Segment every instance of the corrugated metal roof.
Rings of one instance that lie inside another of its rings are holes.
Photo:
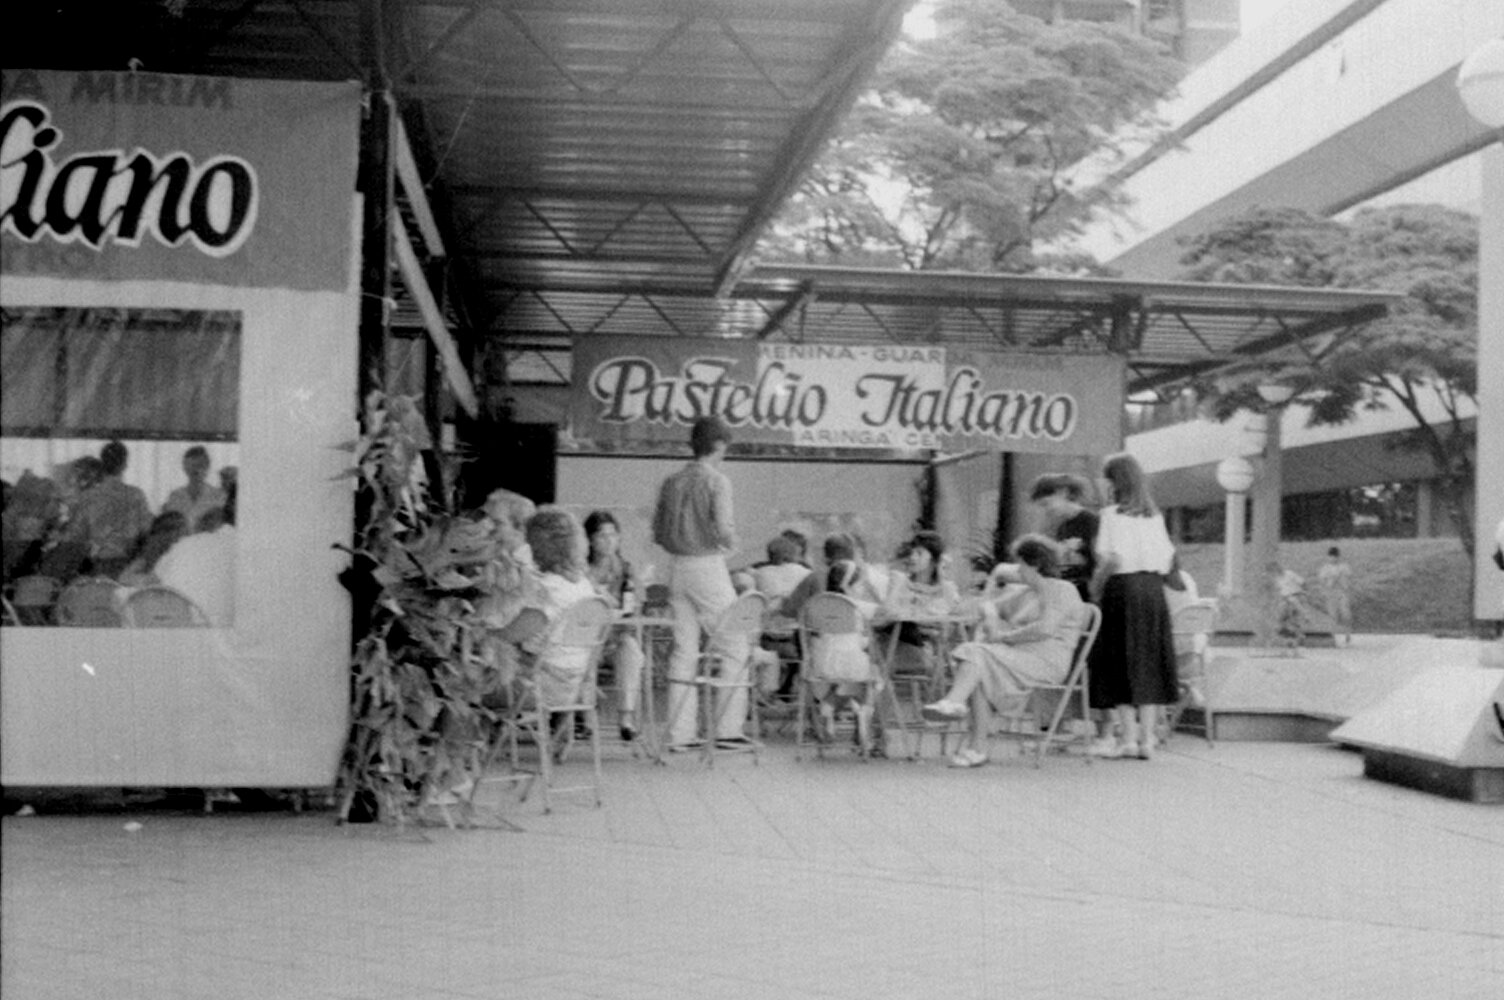
[[[244,0],[113,0],[108,4],[57,0],[8,5],[2,65],[60,69],[125,69],[252,78],[385,79],[393,90],[425,184],[442,220],[461,305],[471,327],[485,332],[518,289],[582,287],[610,293],[664,281],[686,294],[708,295],[730,283],[757,234],[792,188],[894,35],[910,0]]]
[[[1146,388],[1317,333],[1351,328],[1383,312],[1386,296],[1315,291],[795,267],[749,268],[748,255],[757,235],[793,188],[895,34],[909,0],[119,0],[107,4],[56,0],[9,4],[0,50],[5,67],[140,69],[151,72],[323,80],[361,78],[391,87],[412,145],[420,179],[440,221],[446,253],[446,314],[465,335],[497,339],[505,345],[513,382],[567,379],[571,338],[606,334],[994,344],[1001,348],[1122,352],[1130,358],[1130,389]],[[417,326],[404,306],[396,321]]]

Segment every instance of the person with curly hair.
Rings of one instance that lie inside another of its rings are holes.
[[[596,595],[596,588],[586,573],[586,538],[579,521],[564,508],[548,505],[538,509],[526,523],[526,537],[538,572],[537,587],[528,605],[542,611],[549,624],[538,637],[524,644],[524,650],[534,654],[532,666],[544,701],[550,704],[564,704],[578,700],[587,671],[590,651],[586,648],[558,646],[554,641],[565,611],[577,602]]]
[[[1084,621],[1086,604],[1074,586],[1061,578],[1058,544],[1040,534],[1021,536],[1009,549],[1022,581],[1037,600],[1037,611],[1010,621],[987,605],[981,628],[983,640],[960,644],[952,654],[956,665],[955,680],[943,698],[922,708],[925,717],[938,722],[970,717],[968,742],[951,760],[955,767],[977,767],[988,761],[981,748],[986,714],[1037,684],[1060,684],[1068,673]]]

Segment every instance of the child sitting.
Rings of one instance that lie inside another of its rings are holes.
[[[853,560],[839,560],[831,564],[826,575],[825,591],[852,597],[865,626],[856,632],[814,635],[810,649],[810,679],[822,722],[821,738],[828,741],[834,738],[836,700],[844,698],[852,705],[857,724],[857,741],[862,753],[870,752],[872,744],[872,719],[879,674],[868,653],[868,636],[866,626],[877,607],[852,596],[860,582],[860,568]]]

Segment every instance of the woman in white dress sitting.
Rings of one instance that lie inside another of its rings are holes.
[[[1079,638],[1085,607],[1076,586],[1059,579],[1059,551],[1054,541],[1033,533],[1019,538],[1011,548],[1019,580],[1037,600],[1037,612],[1018,625],[998,615],[994,602],[984,605],[983,640],[959,645],[952,655],[956,663],[955,680],[944,698],[923,708],[924,717],[938,722],[971,717],[967,743],[951,760],[957,767],[978,767],[988,760],[981,747],[987,713],[1038,684],[1059,683],[1066,678]]]
[[[528,604],[543,612],[550,625],[538,637],[523,643],[523,650],[534,655],[532,664],[541,697],[549,705],[569,704],[579,700],[588,669],[590,649],[559,646],[555,640],[561,628],[563,613],[577,602],[596,595],[596,588],[586,572],[586,537],[579,522],[570,512],[558,507],[544,506],[526,521],[526,536],[538,573],[536,593]],[[553,721],[557,736],[564,719],[556,717]]]

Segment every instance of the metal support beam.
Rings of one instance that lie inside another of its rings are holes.
[[[400,118],[395,118],[395,169],[402,192],[412,212],[427,254],[431,257],[441,257],[446,255],[443,240],[419,173],[406,131]]]
[[[418,307],[428,333],[442,361],[446,378],[455,399],[472,418],[478,416],[478,404],[473,386],[459,354],[454,338],[449,333],[438,305],[400,218],[394,215],[392,240],[398,265],[405,285]]]
[[[789,316],[809,303],[814,298],[814,283],[810,281],[801,282],[799,290],[771,315],[765,324],[753,334],[753,339],[760,341],[767,339]]]
[[[386,347],[392,301],[390,262],[392,210],[395,186],[392,151],[393,107],[389,91],[368,87],[365,113],[360,136],[358,187],[362,199],[361,252],[361,293],[359,338],[358,405],[363,413],[364,401],[371,392],[384,390],[386,385]],[[362,5],[362,27],[366,29],[368,20],[376,20],[372,4]]]

